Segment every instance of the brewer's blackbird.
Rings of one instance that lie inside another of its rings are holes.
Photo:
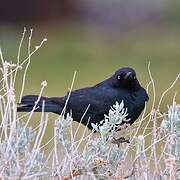
[[[129,123],[131,124],[137,119],[144,108],[145,102],[149,99],[145,89],[141,86],[136,76],[135,71],[131,68],[127,67],[123,67],[118,70],[109,78],[101,82],[94,86],[80,89],[72,91],[69,99],[67,104],[65,113],[72,111],[72,116],[75,121],[80,122],[85,125],[90,129],[92,129],[91,123],[98,124],[103,120],[104,114],[108,114],[110,108],[117,100],[120,104],[123,99],[124,104],[128,111],[128,116],[126,117],[130,119]],[[52,112],[57,114],[61,114],[67,98],[68,96],[68,92],[66,96],[60,97],[44,97],[42,96],[37,104],[36,112],[41,112],[43,106],[45,112]],[[32,110],[38,98],[38,95],[27,95],[22,98],[20,105],[17,109],[18,112],[28,112]],[[88,111],[85,113],[86,109]],[[85,116],[82,118],[83,114]]]

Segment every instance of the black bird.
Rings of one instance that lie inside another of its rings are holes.
[[[98,124],[104,119],[104,114],[108,114],[110,108],[117,100],[120,104],[123,99],[125,107],[128,109],[128,118],[130,118],[129,124],[131,124],[138,118],[145,106],[145,102],[149,99],[145,89],[142,87],[137,79],[135,71],[131,68],[125,67],[118,70],[109,78],[101,82],[94,86],[80,89],[72,91],[66,107],[66,113],[72,111],[72,116],[75,121],[80,122],[83,115],[85,113],[85,115],[82,120],[81,123],[85,125],[90,129],[92,129],[91,123]],[[67,98],[68,96],[68,92],[66,96],[60,97],[44,97],[42,96],[37,104],[36,112],[42,112],[43,102],[44,100],[44,112],[52,112],[57,114],[61,114]],[[28,112],[32,110],[38,98],[38,95],[27,95],[22,98],[20,105],[17,109],[18,112]]]

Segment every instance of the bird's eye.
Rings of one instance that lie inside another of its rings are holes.
[[[121,78],[121,76],[119,74],[117,78],[120,80]]]

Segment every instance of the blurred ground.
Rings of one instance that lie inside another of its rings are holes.
[[[180,40],[179,35],[180,31],[178,29],[164,30],[149,30],[149,27],[144,27],[148,29],[140,29],[122,33],[118,36],[113,36],[106,33],[103,34],[100,30],[94,29],[89,30],[85,25],[81,24],[76,27],[69,25],[63,30],[60,26],[56,29],[51,28],[45,31],[38,31],[34,30],[32,48],[40,42],[45,37],[49,39],[40,50],[32,57],[32,61],[27,76],[27,81],[25,90],[25,94],[34,93],[38,93],[39,91],[41,81],[46,80],[48,81],[48,86],[43,95],[54,96],[59,96],[64,95],[70,86],[74,71],[77,71],[76,81],[75,79],[74,89],[95,84],[111,75],[117,69],[124,66],[130,66],[136,69],[138,77],[144,87],[146,87],[147,82],[149,82],[148,68],[147,67],[149,61],[151,64],[151,69],[157,90],[157,98],[173,81],[179,72],[180,63],[179,59],[180,57],[179,44]],[[1,46],[4,53],[4,57],[11,60],[16,60],[18,44],[20,40],[22,29],[20,30],[8,31],[8,29],[1,30],[1,34],[5,34],[1,38]],[[26,41],[23,45],[23,51],[22,60],[26,55],[27,45]],[[179,89],[179,82],[172,92],[171,96],[167,97],[171,100],[174,92]],[[20,76],[17,83],[18,89],[21,83]],[[167,101],[164,101],[165,105],[162,107],[166,107]],[[179,95],[177,95],[177,101],[179,101]]]

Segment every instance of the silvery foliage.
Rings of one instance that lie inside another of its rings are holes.
[[[139,135],[138,137],[137,135],[136,141],[136,145],[135,143],[136,147],[136,153],[137,157],[138,157],[142,160],[146,158],[146,155],[144,149],[145,151],[145,139],[143,135]]]
[[[7,164],[4,169],[1,173],[6,176],[18,176],[20,171],[27,175],[30,175],[40,171],[40,170],[43,165],[45,159],[43,155],[40,151],[41,150],[34,149],[32,150],[31,146],[35,139],[36,132],[30,127],[26,127],[24,122],[20,123],[19,121],[16,125],[11,131],[13,131],[11,135],[10,134],[8,139],[4,139],[0,145],[0,166],[4,167],[4,163],[6,163]],[[21,167],[21,164],[23,164],[23,167]]]
[[[168,168],[165,169],[164,174],[167,178],[170,178],[170,173],[172,176],[172,168],[174,172],[173,173],[175,178],[178,179],[180,178],[179,167],[180,169],[180,105],[178,104],[174,101],[172,105],[168,107],[168,113],[163,120],[161,124],[161,129],[167,136],[168,137],[164,140],[167,144],[165,151],[165,157],[168,161],[169,159],[169,168],[167,164],[166,165]],[[171,166],[171,171],[170,169]]]
[[[164,132],[169,134],[168,138],[167,139],[169,143],[167,144],[166,153],[175,157],[179,162],[180,164],[180,105],[175,103],[174,101],[172,105],[168,107],[168,113],[163,120],[161,124],[161,128]]]
[[[67,113],[66,116],[65,118],[65,115],[63,115],[59,116],[58,121],[57,119],[56,124],[57,130],[56,128],[57,138],[58,142],[63,144],[63,146],[67,152],[68,153],[70,153],[71,146],[71,142],[69,138],[69,130],[71,126],[73,121],[72,117],[72,113]]]
[[[161,128],[172,133],[176,133],[176,136],[177,134],[179,138],[180,136],[180,106],[179,104],[175,104],[177,103],[175,102],[174,101],[172,105],[168,107],[168,113],[163,120],[161,124]]]
[[[95,131],[100,133],[101,135],[101,137],[105,137],[108,133],[109,135],[109,131],[114,132],[118,128],[120,124],[125,123],[129,123],[127,122],[131,119],[126,119],[127,115],[128,117],[127,108],[124,108],[124,104],[123,100],[120,104],[116,101],[114,105],[110,108],[108,115],[104,115],[104,121],[103,119],[100,123],[100,125],[92,123],[91,124],[93,128]]]
[[[26,155],[25,164],[25,173],[27,176],[35,174],[42,171],[44,167],[44,165],[46,158],[44,154],[44,153],[41,152],[40,149],[33,149],[30,154],[28,154]]]
[[[58,165],[55,170],[55,174],[57,174],[61,176],[64,176],[70,173],[71,159],[72,161],[71,157],[73,156],[72,148],[72,144],[70,138],[70,129],[72,125],[73,120],[72,117],[72,113],[68,113],[65,115],[63,114],[59,116],[55,123],[56,129],[55,128],[56,134],[57,144],[61,144],[62,145],[59,151],[60,154],[60,150],[64,155],[63,154],[63,159],[61,159],[61,165]]]
[[[78,152],[73,152],[73,146],[70,140],[69,128],[71,127],[73,120],[71,114],[67,114],[66,117],[64,115],[60,116],[56,123],[57,130],[56,130],[58,142],[63,145],[64,150],[65,154],[62,165],[58,174],[62,175],[70,172],[70,163],[74,165],[72,166],[82,172],[93,171],[95,170],[97,174],[105,174],[109,172],[109,169],[113,173],[115,173],[117,169],[119,160],[120,160],[123,153],[123,149],[112,143],[112,136],[114,136],[116,132],[115,129],[123,122],[129,121],[126,119],[127,115],[127,109],[124,108],[123,100],[120,104],[117,102],[113,105],[109,111],[108,115],[105,115],[104,120],[101,121],[100,125],[95,124],[91,124],[95,132],[100,133],[100,136],[96,138],[92,138],[88,141],[86,146],[82,154]]]
[[[34,133],[31,127],[28,127],[24,128],[25,124],[26,123],[17,123],[17,125],[15,129],[13,131],[11,138],[3,140],[1,144],[0,145],[0,151],[5,153],[6,152],[7,154],[16,153],[24,154],[29,147],[31,142],[34,140],[36,133],[35,131]],[[13,149],[13,153],[12,150],[12,148]]]
[[[104,120],[101,121],[100,125],[96,124],[91,124],[95,132],[96,132],[100,133],[100,137],[95,139],[93,139],[89,142],[88,147],[84,154],[87,164],[90,164],[92,168],[95,167],[98,172],[98,173],[103,174],[108,173],[106,172],[110,171],[114,174],[116,172],[118,165],[119,160],[120,160],[123,153],[123,149],[122,149],[115,144],[112,144],[112,136],[113,138],[116,134],[115,129],[119,127],[121,123],[130,121],[129,120],[125,118],[128,116],[127,111],[128,110],[124,108],[124,103],[123,101],[119,104],[117,101],[110,109],[108,115],[105,115]],[[97,161],[94,160],[97,159]]]

